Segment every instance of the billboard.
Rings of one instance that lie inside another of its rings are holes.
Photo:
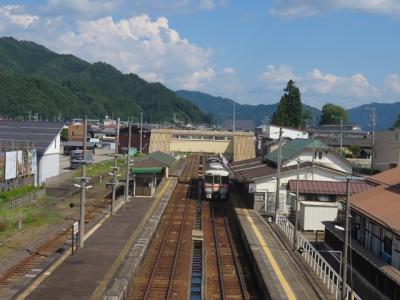
[[[30,164],[29,163],[30,171],[29,175],[37,174],[37,151],[35,150],[30,150],[28,154],[28,160]]]
[[[6,153],[4,152],[0,152],[0,181],[4,181],[5,179],[5,167],[6,157]]]
[[[5,175],[5,180],[7,180],[12,179],[16,177],[16,173],[17,157],[17,152],[15,151],[11,151],[13,152],[6,152],[6,156]]]
[[[15,152],[17,152],[16,170],[16,177],[20,177],[23,176],[24,170],[23,172],[24,167],[23,160],[23,151],[20,150]]]

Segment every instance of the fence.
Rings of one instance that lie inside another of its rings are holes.
[[[4,205],[6,209],[16,209],[20,207],[26,206],[33,203],[38,199],[42,198],[45,195],[46,191],[47,190],[43,189],[29,194],[25,196],[12,201]]]
[[[296,249],[303,248],[302,256],[306,262],[313,270],[322,281],[328,288],[328,289],[335,297],[336,300],[340,297],[341,279],[341,275],[336,272],[323,257],[299,231],[297,234],[297,242]],[[283,232],[285,234],[289,241],[293,242],[294,225],[290,223],[288,219],[285,216],[279,215],[277,219],[277,225]],[[346,299],[352,299],[361,300],[361,299],[346,283]]]

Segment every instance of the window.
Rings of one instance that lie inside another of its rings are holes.
[[[215,184],[219,184],[220,182],[220,176],[214,176],[214,182]]]
[[[229,177],[227,176],[222,176],[221,179],[221,183],[224,184],[229,184]]]
[[[319,152],[318,154],[318,158],[321,159],[322,159],[322,152]]]
[[[211,184],[213,183],[213,177],[210,175],[206,175],[205,178],[205,182]]]
[[[386,236],[385,235],[384,242],[384,252],[390,255],[392,254],[392,239]]]

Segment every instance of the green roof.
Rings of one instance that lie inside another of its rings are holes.
[[[314,148],[320,150],[328,150],[331,148],[321,141],[317,139],[293,139],[295,140],[289,141],[282,146],[281,150],[283,160],[289,159],[295,155],[300,153],[306,149],[312,149]],[[272,162],[276,164],[278,156],[278,150],[276,150],[267,154],[264,158],[268,161]]]
[[[150,158],[159,162],[169,167],[173,165],[175,161],[174,157],[166,153],[159,151],[155,151],[157,152],[150,153],[149,156]]]
[[[132,168],[134,169],[130,172],[133,174],[148,174],[161,173],[163,168],[164,167],[140,167],[138,168]]]

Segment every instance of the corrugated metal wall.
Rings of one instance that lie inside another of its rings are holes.
[[[167,153],[170,153],[170,147],[172,135],[170,132],[163,132],[159,130],[152,130],[151,134],[150,143],[149,153],[159,151]]]
[[[234,161],[238,161],[248,159],[254,158],[255,156],[255,142],[252,136],[234,135],[233,138],[233,155]]]

